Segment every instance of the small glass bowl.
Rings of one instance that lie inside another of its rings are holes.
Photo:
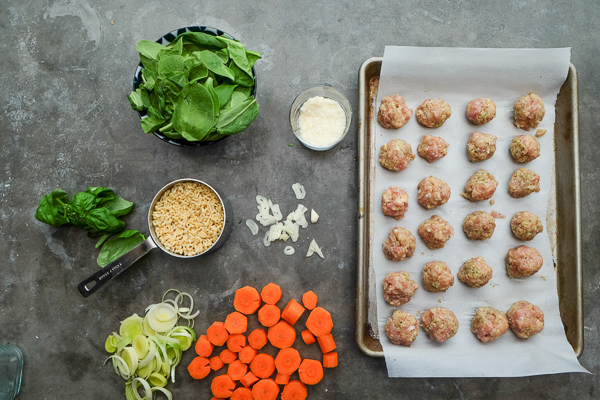
[[[317,86],[309,89],[299,94],[292,104],[290,112],[290,123],[295,136],[305,147],[317,151],[323,151],[331,149],[344,139],[349,130],[352,118],[352,111],[351,106],[346,97],[334,88],[327,86]],[[299,120],[301,107],[309,99],[316,96],[320,96],[334,100],[340,105],[344,112],[346,117],[346,123],[344,131],[342,135],[337,141],[330,145],[321,147],[310,144],[306,142],[299,137]]]

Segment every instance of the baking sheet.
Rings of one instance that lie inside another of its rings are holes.
[[[442,344],[431,342],[422,330],[412,348],[392,345],[384,335],[380,339],[385,351],[390,376],[515,376],[585,370],[580,367],[566,339],[558,310],[555,274],[547,234],[541,234],[527,244],[540,250],[545,260],[543,269],[532,277],[520,280],[507,278],[504,266],[504,256],[509,248],[525,244],[513,238],[509,226],[509,219],[515,212],[525,210],[532,211],[545,221],[554,157],[553,147],[554,105],[558,91],[565,79],[569,65],[569,49],[527,50],[501,49],[467,49],[387,47],[383,65],[377,106],[383,96],[399,93],[404,96],[410,107],[414,108],[426,98],[444,98],[453,108],[453,116],[439,129],[428,129],[420,126],[414,117],[401,130],[385,130],[375,123],[376,149],[393,138],[401,138],[410,142],[415,151],[422,134],[442,135],[450,144],[449,156],[432,164],[418,157],[406,171],[392,172],[376,166],[375,199],[391,184],[406,188],[411,199],[408,215],[399,223],[374,209],[373,262],[375,267],[380,331],[394,309],[382,301],[381,280],[391,271],[407,270],[419,283],[422,267],[427,261],[445,260],[455,275],[463,262],[472,257],[483,256],[494,269],[494,277],[488,285],[479,289],[472,289],[457,281],[446,294],[433,294],[420,289],[410,302],[400,308],[417,316],[429,307],[437,306],[448,307],[456,313],[461,326],[455,338]],[[540,127],[548,129],[548,134],[540,139],[543,156],[526,166],[541,174],[542,191],[522,199],[512,199],[506,192],[509,177],[518,166],[510,157],[508,146],[513,136],[525,133],[512,125],[512,105],[515,100],[530,91],[536,91],[546,103],[546,116]],[[505,311],[514,301],[526,299],[544,309],[547,325],[542,333],[526,341],[516,338],[511,331],[495,342],[483,344],[469,331],[470,322],[477,307],[489,306]],[[407,227],[417,237],[417,251],[412,259],[396,263],[385,259],[380,246],[392,228],[397,225]],[[459,196],[468,177],[479,168],[485,168],[494,174],[499,182],[494,207],[487,202],[471,203]],[[482,242],[469,241],[461,231],[462,219],[475,210],[498,211],[508,217],[498,221],[493,239]],[[448,203],[440,208],[426,211],[416,203],[416,187],[421,178],[432,175],[449,182],[453,195]],[[435,214],[447,219],[456,230],[444,249],[429,250],[417,235],[418,225]],[[465,152],[467,139],[475,129],[498,136],[496,155],[491,160],[473,164],[467,160]],[[475,127],[464,118],[464,110],[469,100],[478,97],[490,97],[496,102],[498,114],[495,120],[481,127]]]

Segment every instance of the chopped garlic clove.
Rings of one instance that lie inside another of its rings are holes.
[[[315,253],[317,253],[320,257],[324,259],[324,257],[321,249],[317,244],[315,240],[313,239],[310,244],[309,247],[306,257],[310,257],[311,256]]]
[[[258,233],[259,229],[258,225],[252,219],[248,219],[247,221],[246,219],[246,224],[251,231],[252,235],[256,235]]]
[[[311,209],[311,223],[313,223],[313,224],[318,222],[319,216],[314,209]]]
[[[299,183],[294,183],[292,186],[292,188],[297,199],[299,200],[304,199],[306,194],[304,186]]]
[[[284,254],[290,256],[288,255],[293,255],[295,253],[295,249],[291,246],[286,246],[284,249]]]

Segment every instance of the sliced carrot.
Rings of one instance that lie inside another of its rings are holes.
[[[262,290],[260,294],[262,299],[266,304],[270,304],[274,305],[281,299],[282,295],[282,291],[279,285],[272,283],[268,283]]]
[[[309,330],[305,330],[301,332],[301,334],[302,338],[305,343],[305,344],[309,345],[316,342],[316,338]]]
[[[229,336],[229,333],[222,322],[214,322],[207,330],[207,338],[213,345],[217,346],[221,346],[226,343]]]
[[[228,339],[227,342],[227,348],[233,352],[239,352],[246,344],[246,337],[242,334],[231,334]]]
[[[195,350],[198,355],[204,357],[209,357],[211,354],[213,350],[214,346],[208,339],[206,335],[201,335],[198,339],[195,346]]]
[[[246,332],[248,319],[243,313],[237,312],[233,312],[227,316],[225,321],[224,326],[230,334],[241,334]]]
[[[291,299],[286,306],[281,315],[281,319],[282,318],[292,325],[294,325],[306,309],[302,305],[295,300]]]
[[[277,324],[269,328],[268,333],[268,339],[271,344],[275,347],[281,349],[291,347],[295,341],[296,335],[294,328],[291,325],[284,321],[279,321]]]
[[[266,304],[260,308],[258,312],[258,319],[261,324],[266,327],[270,327],[276,324],[280,319],[281,314],[281,310],[276,305]]]
[[[223,400],[225,399],[218,397],[214,397],[214,396],[210,399],[213,400]]]
[[[318,297],[312,290],[303,294],[302,299],[303,304],[305,308],[309,310],[313,310],[316,307],[318,299]]]
[[[259,380],[251,371],[248,371],[240,381],[245,387],[249,387]]]
[[[205,357],[198,356],[192,360],[188,367],[189,372],[191,377],[195,379],[202,379],[209,374],[211,369],[209,365],[209,359]]]
[[[224,365],[223,361],[221,360],[220,356],[215,356],[210,358],[210,368],[215,371],[216,371],[223,367]]]
[[[231,397],[233,391],[236,385],[234,381],[227,375],[220,375],[213,378],[211,385],[211,389],[213,396],[217,397],[226,398]]]
[[[265,353],[261,353],[256,355],[250,364],[250,368],[256,377],[261,378],[268,378],[272,375],[275,370],[275,365],[274,358],[270,355]]]
[[[306,323],[306,327],[317,337],[326,335],[330,333],[333,327],[333,322],[330,313],[321,307],[317,307],[312,310],[307,319]]]
[[[257,354],[257,350],[252,347],[253,346],[247,345],[242,348],[238,355],[240,361],[244,363],[249,364],[256,355]]]
[[[306,386],[301,382],[297,380],[293,380],[286,384],[282,391],[281,400],[305,400],[308,394]]]
[[[247,365],[243,363],[239,360],[236,360],[229,364],[228,368],[227,373],[231,378],[232,380],[237,381],[241,379],[247,373],[247,369],[248,369]]]
[[[290,378],[290,375],[280,374],[282,373],[277,373],[276,375],[275,382],[280,385],[284,385],[288,383]]]
[[[261,302],[261,296],[255,288],[248,286],[246,286],[236,290],[233,303],[235,310],[247,315],[252,314],[257,311],[260,306]]]
[[[281,374],[290,375],[295,372],[298,368],[301,362],[301,357],[297,349],[291,348],[286,348],[279,351],[275,359],[275,364],[277,371]]]
[[[337,352],[330,352],[323,355],[323,367],[328,368],[333,368],[337,366],[338,364],[338,356]]]
[[[234,361],[238,358],[237,353],[235,353],[228,349],[224,349],[220,354],[220,357],[223,362],[223,363],[228,364]]]
[[[279,393],[279,387],[273,379],[262,379],[255,384],[252,388],[252,393],[255,400],[276,400]]]
[[[317,340],[321,349],[321,350],[324,354],[332,351],[336,349],[336,344],[334,340],[333,336],[330,332],[329,334],[318,337]]]
[[[236,389],[235,389],[231,396],[231,400],[253,400],[253,398],[252,391],[249,389],[244,387],[240,387]]]
[[[266,345],[268,341],[267,336],[267,334],[265,330],[260,328],[258,328],[253,331],[252,331],[248,337],[248,343],[255,349],[259,350]]]
[[[308,359],[304,359],[300,365],[298,371],[300,379],[304,384],[310,385],[314,385],[318,383],[322,380],[323,376],[323,371],[321,362],[317,360]]]

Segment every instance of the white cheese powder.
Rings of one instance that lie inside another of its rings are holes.
[[[330,146],[339,140],[342,136],[344,132],[346,124],[346,117],[344,111],[338,102],[334,100],[320,96],[316,96],[309,99],[302,105],[298,122],[299,128],[298,136],[305,142],[310,145],[317,147],[323,147]]]

